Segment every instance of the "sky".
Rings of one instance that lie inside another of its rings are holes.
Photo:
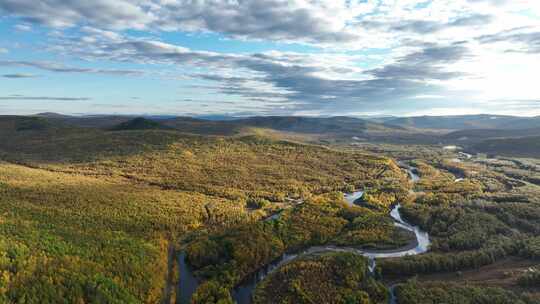
[[[0,0],[0,114],[30,114],[49,112],[76,115],[97,114],[212,115],[250,116],[255,115],[349,115],[395,115],[399,116],[476,114],[483,113],[528,116],[540,116],[540,1],[532,0],[211,0]]]

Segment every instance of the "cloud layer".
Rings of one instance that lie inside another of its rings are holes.
[[[81,97],[61,97],[39,96],[22,96],[19,95],[15,96],[0,96],[0,100],[13,101],[20,101],[18,100],[25,101],[86,101],[91,100],[91,98]]]
[[[19,16],[29,22],[55,27],[68,27],[84,24],[96,27],[116,30],[131,29],[148,29],[170,31],[212,32],[223,33],[231,37],[280,40],[335,43],[354,40],[356,36],[344,21],[352,19],[350,10],[357,10],[364,5],[337,1],[275,0],[261,0],[257,1],[241,0],[234,1],[224,0],[186,0],[148,1],[106,0],[84,1],[56,0],[2,0],[0,4],[0,9],[9,14]]]
[[[236,109],[255,108],[276,113],[337,113],[343,111],[379,113],[396,112],[428,107],[463,107],[473,104],[487,109],[491,100],[534,100],[540,98],[540,89],[529,80],[539,67],[540,38],[540,6],[529,1],[481,0],[435,0],[427,1],[367,0],[259,0],[106,0],[84,1],[62,0],[0,0],[0,11],[17,21],[13,30],[27,32],[43,29],[47,32],[45,52],[76,60],[76,65],[50,60],[0,59],[0,67],[25,70],[4,73],[5,78],[32,78],[36,76],[26,70],[37,70],[46,73],[102,75],[112,77],[139,76],[177,80],[180,87],[235,105]],[[169,38],[180,32],[205,38],[206,33],[218,34],[211,49],[185,46],[180,40]],[[220,50],[219,44],[230,40],[246,45],[247,51],[227,52]],[[249,52],[253,41],[269,43],[265,51]],[[198,101],[192,97],[179,96],[175,99]],[[130,65],[129,69],[113,67],[116,65]]]
[[[51,62],[31,61],[10,61],[0,60],[0,66],[9,67],[30,67],[38,69],[52,72],[63,73],[76,73],[99,74],[122,75],[140,75],[144,72],[133,70],[111,69],[105,69],[85,68],[65,66]],[[9,74],[12,75],[25,75],[23,74]],[[16,76],[11,78],[17,78]]]

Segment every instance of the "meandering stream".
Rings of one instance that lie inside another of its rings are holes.
[[[418,175],[418,171],[417,167],[412,166],[402,161],[399,161],[398,163],[401,167],[405,168],[412,182],[415,183],[419,181],[420,180],[420,176]]]
[[[359,191],[349,194],[344,194],[345,201],[351,205],[355,204],[357,200],[361,199],[363,197],[364,193],[364,191]]]
[[[390,215],[394,221],[394,225],[403,229],[408,230],[414,233],[416,237],[416,242],[403,247],[391,250],[364,250],[356,247],[330,246],[313,246],[299,252],[293,253],[285,253],[273,262],[260,269],[246,279],[232,290],[233,299],[239,304],[250,304],[252,301],[252,295],[256,285],[262,281],[265,277],[280,267],[298,258],[306,255],[329,252],[349,252],[361,255],[367,257],[369,261],[369,268],[370,272],[374,271],[376,264],[376,259],[401,257],[409,255],[415,255],[423,253],[427,251],[430,245],[430,241],[428,233],[402,219],[399,210],[402,206],[396,203],[391,210]],[[190,303],[191,296],[196,289],[199,283],[189,267],[186,263],[185,258],[185,252],[179,255],[180,284],[179,288],[178,303]],[[345,199],[350,204],[355,204],[363,195],[363,191],[358,191],[351,194],[346,194]],[[405,166],[412,181],[415,182],[419,180],[418,176],[415,172],[415,167]],[[273,220],[279,218],[279,213],[266,219]],[[395,297],[392,291],[391,298],[391,304]]]
[[[195,291],[200,283],[198,278],[196,278],[188,264],[186,262],[186,255],[183,251],[178,255],[179,277],[179,286],[177,295],[177,299],[176,303],[183,304],[189,304],[192,296]]]
[[[331,252],[348,252],[358,254],[369,258],[369,268],[370,272],[374,271],[376,264],[376,259],[383,258],[403,257],[409,255],[414,255],[426,252],[430,244],[429,235],[417,227],[410,225],[402,219],[399,210],[402,206],[398,204],[393,207],[390,214],[394,221],[394,225],[407,230],[414,232],[416,239],[416,246],[406,246],[401,248],[390,250],[365,250],[353,247],[335,246],[312,246],[300,252],[291,254],[284,254],[278,259],[260,270],[245,280],[240,285],[233,289],[232,295],[234,300],[239,304],[247,304],[251,303],[252,294],[257,284],[260,282],[269,274],[280,267],[300,257],[312,254]]]

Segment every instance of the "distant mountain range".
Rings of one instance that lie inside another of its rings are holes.
[[[237,118],[213,116],[205,119],[191,117],[151,116],[140,117],[115,115],[77,116],[69,116],[53,113],[42,113],[37,115],[24,117],[8,116],[0,117],[0,125],[11,126],[18,131],[59,129],[64,128],[90,128],[108,131],[151,130],[166,130],[201,135],[228,136],[252,134],[270,134],[264,132],[271,132],[276,136],[286,138],[290,136],[308,141],[349,143],[380,142],[403,144],[458,145],[472,152],[481,152],[521,156],[540,156],[539,146],[540,134],[540,117],[523,117],[491,115],[397,117],[369,117],[365,118],[343,117],[309,117],[287,116],[269,116]]]
[[[273,116],[255,117],[221,120],[210,120],[187,117],[141,117],[112,115],[108,116],[67,116],[51,113],[42,113],[35,116],[80,127],[89,127],[118,130],[137,129],[170,128],[189,133],[194,133],[220,135],[232,135],[248,127],[269,129],[279,131],[312,134],[326,134],[357,135],[367,132],[407,132],[406,128],[400,127],[363,119],[346,117],[335,117],[321,118],[286,116]]]
[[[361,118],[339,116],[335,117],[264,116],[229,119],[204,119],[191,117],[153,116],[138,117],[127,115],[110,115],[72,116],[53,113],[42,113],[31,116],[0,116],[0,139],[13,143],[19,140],[32,138],[37,139],[60,135],[70,136],[80,134],[111,136],[137,136],[139,131],[149,131],[157,137],[162,136],[158,132],[169,132],[208,136],[262,136],[268,138],[316,143],[345,144],[382,143],[444,146],[449,145],[456,145],[471,153],[483,153],[506,156],[533,157],[540,157],[540,117],[522,117],[487,115],[402,117],[383,117]],[[168,134],[174,137],[180,134]]]
[[[343,116],[327,117],[277,116],[243,117],[236,117],[224,115],[212,115],[188,117],[181,117],[165,115],[141,116],[152,120],[173,120],[210,121],[240,123],[264,127],[274,127],[282,129],[293,129],[312,132],[311,124],[315,122],[324,124],[324,128],[347,129],[361,123],[365,125],[370,124],[374,127],[391,128],[398,127],[402,129],[464,130],[479,129],[508,129],[512,130],[540,128],[540,116],[532,117],[524,117],[483,114],[479,115],[439,116],[422,116],[412,117],[376,116],[348,117]],[[138,117],[133,115],[104,115],[70,116],[54,113],[41,113],[34,116],[71,121],[80,125],[97,127],[99,126],[112,125]]]

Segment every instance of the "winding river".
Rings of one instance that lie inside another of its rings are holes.
[[[261,282],[268,275],[280,267],[298,258],[306,255],[329,252],[349,252],[361,255],[367,257],[369,261],[369,271],[373,273],[376,266],[376,259],[401,257],[409,255],[415,255],[423,253],[429,249],[430,241],[428,233],[423,231],[418,227],[412,225],[403,220],[399,212],[401,205],[396,203],[391,210],[390,215],[394,221],[394,225],[403,229],[413,232],[416,237],[416,241],[406,246],[391,250],[365,250],[355,247],[333,246],[313,246],[299,252],[293,253],[285,253],[280,257],[248,277],[232,290],[232,296],[236,303],[241,304],[250,304],[252,301],[252,294],[257,284]],[[185,260],[185,253],[179,254],[180,282],[178,299],[177,303],[184,304],[190,303],[190,299],[199,284]],[[363,195],[363,191],[358,191],[351,194],[346,194],[345,199],[350,204],[356,204]],[[414,172],[416,168],[404,165],[413,183],[419,180],[418,175]],[[391,287],[391,303],[395,303],[395,296]],[[273,220],[279,218],[279,213],[266,219]]]
[[[186,255],[183,251],[178,255],[179,277],[179,284],[177,296],[176,303],[183,304],[189,304],[192,296],[195,291],[200,283],[199,281],[193,273],[190,267],[186,262]]]
[[[401,167],[405,168],[412,182],[415,183],[419,181],[420,179],[419,174],[418,176],[418,171],[417,167],[412,166],[402,161],[399,161],[398,163]]]
[[[359,191],[349,194],[344,194],[345,201],[349,204],[352,205],[356,204],[358,200],[362,198],[364,194],[364,191]]]
[[[393,207],[390,214],[394,221],[394,225],[407,230],[414,232],[416,239],[415,245],[391,250],[364,250],[354,247],[332,246],[312,246],[298,253],[284,254],[278,259],[260,270],[245,280],[233,290],[232,294],[235,301],[239,304],[247,304],[251,303],[251,299],[252,293],[258,283],[260,282],[269,274],[280,267],[298,258],[306,255],[329,252],[350,252],[364,256],[369,259],[369,268],[370,272],[374,271],[376,264],[376,259],[383,258],[401,257],[409,255],[414,255],[423,253],[427,251],[430,244],[429,235],[417,227],[410,225],[402,219],[399,210],[402,206],[398,204]]]

